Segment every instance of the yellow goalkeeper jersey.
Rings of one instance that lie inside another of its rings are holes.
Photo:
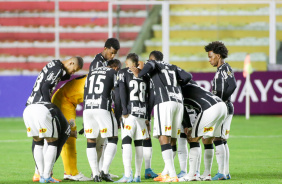
[[[54,103],[62,112],[65,116],[67,120],[69,120],[76,117],[76,108],[77,104],[79,104],[83,102],[84,88],[84,86],[87,75],[83,75],[83,76],[78,77],[68,82],[55,92],[52,98],[52,103]]]

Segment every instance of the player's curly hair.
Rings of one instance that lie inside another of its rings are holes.
[[[149,56],[149,58],[152,54],[156,59],[158,61],[163,61],[163,53],[159,51],[154,50],[154,51],[151,52]]]
[[[119,39],[113,38],[109,38],[105,43],[104,47],[109,48],[110,50],[111,47],[115,49],[115,50],[119,50],[120,48],[120,44],[118,40]]]
[[[111,68],[114,67],[118,67],[120,69],[121,68],[121,64],[120,60],[116,59],[111,59],[113,60],[109,60],[107,66],[110,66]]]
[[[207,52],[211,51],[216,54],[220,54],[221,58],[224,59],[228,57],[228,51],[226,47],[222,42],[218,41],[213,41],[215,42],[212,42],[205,46],[205,51]]]
[[[137,63],[139,62],[139,58],[137,54],[133,53],[129,53],[126,58],[127,59],[129,59],[135,64],[136,68],[139,64]]]

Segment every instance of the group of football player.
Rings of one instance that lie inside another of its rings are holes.
[[[231,179],[229,171],[229,150],[227,142],[234,110],[230,97],[236,87],[236,82],[231,67],[225,60],[228,55],[228,50],[222,42],[216,41],[205,46],[205,50],[208,54],[209,62],[213,66],[218,68],[212,83],[212,91],[210,92],[199,86],[191,74],[176,66],[163,61],[163,54],[159,51],[151,51],[147,62],[140,62],[137,54],[133,53],[128,54],[125,61],[126,68],[121,69],[121,62],[114,58],[120,48],[119,41],[115,38],[109,38],[105,43],[103,51],[96,55],[90,66],[88,74],[69,81],[51,97],[53,91],[59,81],[69,79],[71,74],[83,68],[83,59],[79,57],[73,57],[65,61],[53,60],[44,67],[37,78],[23,114],[28,136],[33,138],[32,150],[36,166],[36,172],[33,179],[42,183],[57,182],[61,181],[52,177],[52,167],[61,153],[65,170],[64,179],[83,181],[93,180],[97,182],[105,181],[114,182],[115,175],[109,173],[109,169],[117,150],[118,134],[118,129],[121,129],[122,155],[124,170],[124,176],[115,182],[121,183],[132,182],[141,182],[141,170],[143,157],[145,162],[145,179],[154,178],[154,180],[163,182],[224,180]],[[75,119],[76,115],[76,107],[80,102],[84,102],[83,119],[84,128],[80,133],[84,133],[87,140],[87,156],[92,173],[91,178],[87,178],[77,170],[76,142],[77,134]],[[155,174],[151,168],[152,151],[151,130],[151,117],[153,113],[153,137],[159,139],[163,158],[165,165],[161,173]],[[214,148],[215,144],[218,167],[218,173],[211,178],[211,171],[214,153]],[[204,145],[204,172],[200,176],[200,169],[202,150],[200,144],[201,138]],[[132,141],[134,141],[135,149],[135,172],[133,176],[131,164],[132,157]],[[177,152],[178,144],[178,155],[181,172],[177,175],[174,164],[174,158]],[[191,147],[188,155],[187,141]],[[189,172],[187,172],[187,163],[189,163]]]

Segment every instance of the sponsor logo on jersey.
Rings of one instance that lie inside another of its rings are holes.
[[[182,94],[180,93],[176,94],[178,93],[174,93],[170,92],[167,94],[171,97],[181,101],[182,99]]]
[[[100,129],[100,133],[107,133],[107,128],[103,128],[105,129]]]
[[[47,81],[49,81],[53,80],[54,73],[52,71],[47,77]]]
[[[43,129],[39,129],[39,133],[44,133],[48,130],[45,128],[41,128]]]
[[[167,127],[169,126],[165,126],[165,131],[171,131],[171,126]]]
[[[85,102],[86,106],[97,106],[101,104],[102,102],[102,98],[97,98],[99,99],[87,99]]]
[[[212,127],[204,127],[204,132],[203,130],[204,133],[210,131],[211,132],[215,129]]]
[[[226,135],[228,135],[230,131],[231,130],[226,130],[225,136]]]
[[[142,135],[144,136],[146,131],[144,128],[142,131]]]
[[[146,107],[141,107],[143,108],[137,107],[133,107],[132,110],[133,113],[138,114],[146,114],[147,110],[146,112]]]
[[[30,132],[31,130],[31,128],[29,126],[27,129],[27,132]]]
[[[182,130],[178,129],[177,135],[180,135],[181,131]]]
[[[87,129],[86,128],[85,133],[92,133],[94,131],[91,129]]]
[[[124,125],[126,126],[124,128],[128,130],[131,130],[132,127],[128,125]]]

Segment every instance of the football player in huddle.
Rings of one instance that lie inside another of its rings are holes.
[[[229,135],[231,123],[234,112],[234,107],[231,101],[231,96],[237,86],[234,74],[229,64],[224,61],[228,56],[228,51],[225,45],[222,42],[216,41],[212,42],[205,46],[205,50],[208,54],[209,62],[213,67],[217,67],[217,71],[214,78],[212,82],[212,93],[220,98],[225,102],[228,109],[228,114],[222,126],[222,130],[221,135],[215,138],[214,142],[216,149],[216,157],[218,165],[218,173],[211,180],[217,180],[232,179],[229,170],[229,148],[227,142]]]
[[[130,69],[134,74],[137,78],[143,77],[148,74],[153,85],[154,101],[154,129],[153,133],[154,137],[158,138],[161,145],[163,159],[165,163],[165,167],[169,170],[169,176],[165,175],[160,176],[163,182],[177,182],[178,180],[175,169],[174,164],[171,142],[179,137],[180,132],[180,128],[183,116],[183,105],[181,89],[179,84],[183,85],[187,83],[192,79],[192,75],[186,72],[174,65],[168,64],[162,61],[149,60],[141,71],[135,67],[130,67]]]
[[[149,79],[145,77],[138,78],[134,76],[132,72],[129,68],[133,66],[134,67],[138,67],[139,56],[134,53],[128,54],[125,63],[127,67],[119,71],[118,76],[118,85],[119,89],[122,108],[122,120],[121,124],[122,136],[122,150],[124,169],[124,176],[120,180],[116,181],[121,183],[130,182],[141,182],[141,169],[143,158],[143,148],[142,144],[143,140],[149,137],[149,133],[147,127],[149,124],[150,113],[148,101],[149,87]],[[135,173],[134,180],[131,174],[132,148],[132,140],[134,140],[135,148]]]
[[[195,82],[191,81],[192,82],[182,87],[182,90],[184,98],[184,103],[185,109],[193,109],[198,113],[197,118],[193,126],[190,124],[189,115],[184,115],[184,123],[189,124],[188,126],[184,125],[190,146],[189,161],[189,173],[182,177],[179,181],[194,181],[199,180],[196,173],[199,161],[199,157],[201,153],[199,140],[203,137],[206,139],[203,142],[205,146],[205,150],[204,159],[205,169],[204,173],[201,177],[204,181],[211,180],[211,175],[212,156],[209,152],[213,144],[213,138],[221,134],[221,127],[224,119],[226,118],[227,110],[226,106],[219,97],[216,96],[197,85]],[[189,112],[185,111],[185,113]]]
[[[28,137],[33,137],[33,143],[32,150],[37,169],[40,177],[33,178],[33,180],[38,180],[42,183],[53,182],[59,182],[59,181],[51,177],[51,172],[54,164],[60,154],[62,147],[70,134],[69,126],[67,121],[64,117],[61,112],[55,105],[51,104],[51,95],[59,81],[69,79],[71,75],[83,68],[83,59],[80,57],[73,57],[65,61],[53,60],[44,67],[37,78],[31,94],[27,101],[23,116],[27,131]],[[44,138],[48,144],[46,152],[43,157],[43,152]]]
[[[116,119],[113,115],[111,108],[112,102],[112,93],[114,85],[116,78],[116,72],[120,69],[121,65],[120,61],[116,59],[108,61],[108,67],[99,67],[94,69],[90,71],[87,77],[84,89],[84,109],[83,113],[84,131],[85,135],[87,139],[87,155],[90,166],[92,171],[93,177],[95,182],[100,182],[102,178],[103,180],[113,182],[113,181],[109,173],[109,168],[117,150],[118,134],[118,123]],[[96,140],[99,135],[100,132],[102,137],[108,139],[108,143],[105,150],[104,156],[104,160],[100,176],[99,175],[97,159]]]

